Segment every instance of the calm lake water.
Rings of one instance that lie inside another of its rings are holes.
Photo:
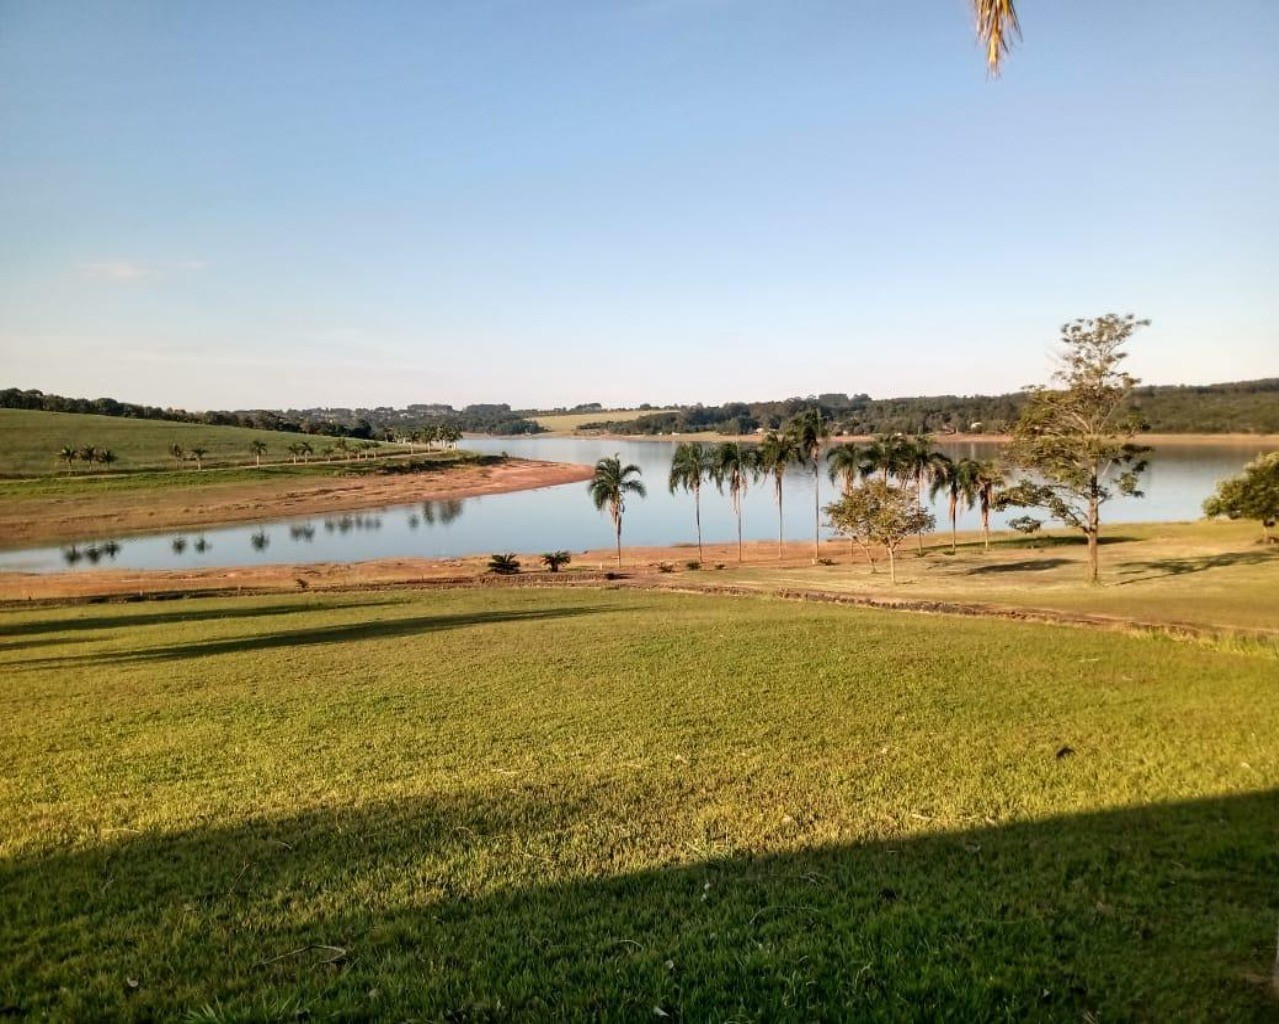
[[[103,568],[152,569],[362,560],[414,556],[435,558],[504,551],[531,553],[563,549],[573,552],[612,546],[614,533],[607,515],[595,512],[583,482],[555,487],[446,502],[430,501],[378,510],[138,537],[86,537],[75,545],[0,552],[0,570],[49,571]],[[672,445],[664,441],[627,441],[567,438],[467,440],[464,447],[481,452],[586,464],[616,453],[641,467],[649,496],[628,502],[624,520],[623,544],[660,545],[695,541],[692,498],[684,493],[669,494],[666,486]],[[1260,445],[1171,445],[1158,447],[1143,485],[1147,497],[1112,501],[1103,510],[1104,522],[1177,521],[1199,518],[1201,504],[1222,477],[1232,475],[1264,448]],[[813,474],[796,470],[787,478],[784,497],[786,538],[813,537]],[[744,503],[743,535],[748,539],[776,539],[778,522],[771,484],[762,481],[751,488]],[[702,494],[703,535],[707,542],[734,540],[736,528],[729,501],[709,485]],[[994,443],[938,444],[948,455],[987,458],[998,453]],[[960,530],[980,528],[977,511],[961,512]],[[948,530],[944,503],[935,510],[940,531]],[[822,473],[822,502],[837,495]],[[992,516],[995,526],[1023,512]]]

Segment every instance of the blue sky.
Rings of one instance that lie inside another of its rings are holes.
[[[998,80],[988,80],[965,0],[672,0],[128,3],[4,0],[0,5],[0,385],[196,408],[504,401],[520,406],[745,400],[832,391],[902,394],[997,392],[1045,380],[1059,324],[1070,317],[1132,311],[1155,321],[1132,345],[1132,370],[1154,384],[1279,375],[1279,2],[1235,0],[1225,8],[1195,0],[1019,0],[1025,37]]]

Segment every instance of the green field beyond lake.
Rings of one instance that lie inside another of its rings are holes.
[[[66,1019],[429,1019],[559,1018],[716,1020],[1274,1018],[1268,989],[1279,901],[1279,676],[1273,656],[1081,629],[722,597],[580,589],[372,593],[50,607],[0,612],[0,949],[0,1005],[6,1015]]]

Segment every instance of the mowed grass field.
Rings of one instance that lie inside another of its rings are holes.
[[[1279,663],[1272,657],[1084,629],[700,595],[577,589],[514,589],[278,596],[0,611],[0,1006],[7,1015],[72,1019],[358,1019],[847,1020],[877,1018],[1274,1019],[1269,983],[1279,902]]]
[[[112,450],[119,460],[110,468],[114,471],[163,468],[172,469],[179,466],[168,452],[175,443],[187,450],[197,446],[208,450],[203,460],[205,467],[255,464],[250,443],[259,439],[269,446],[263,461],[289,461],[288,444],[309,440],[317,452],[324,445],[334,444],[337,439],[281,432],[196,424],[26,410],[0,409],[0,476],[53,474],[67,475],[67,465],[56,457],[63,446],[78,448],[90,446]],[[73,463],[73,476],[87,477],[105,475],[103,467]]]
[[[643,416],[660,414],[675,410],[665,409],[649,409],[643,410],[632,409],[628,410],[603,410],[591,412],[536,415],[533,420],[549,431],[571,431],[591,423],[614,422],[631,422]]]

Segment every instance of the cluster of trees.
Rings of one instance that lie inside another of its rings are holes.
[[[1083,533],[1088,546],[1088,580],[1096,583],[1102,506],[1116,496],[1140,496],[1139,483],[1149,449],[1134,440],[1148,426],[1131,399],[1140,382],[1123,369],[1124,347],[1134,332],[1150,323],[1128,315],[1075,320],[1062,327],[1060,361],[1051,386],[1028,388],[1006,452],[1006,466],[964,458],[953,460],[934,448],[931,435],[881,434],[865,444],[841,443],[825,448],[828,477],[842,488],[840,498],[824,507],[830,526],[864,548],[874,569],[873,549],[883,547],[891,560],[904,539],[934,528],[934,520],[921,501],[926,486],[933,498],[946,495],[954,548],[958,509],[980,506],[985,542],[989,547],[989,518],[992,508],[1036,508]],[[814,477],[814,558],[820,555],[820,454],[831,436],[831,422],[819,405],[795,413],[781,430],[770,429],[758,444],[684,442],[675,447],[668,482],[672,494],[679,488],[691,494],[701,556],[700,495],[705,482],[727,490],[738,519],[739,561],[741,557],[741,498],[751,481],[771,480],[778,510],[780,558],[783,552],[783,484],[788,467],[811,467]],[[1256,462],[1237,489],[1220,491],[1208,514],[1257,517],[1271,523],[1279,514],[1278,456]],[[615,526],[620,566],[622,518],[627,495],[645,496],[639,468],[614,457],[598,461],[589,489],[597,509],[608,509]],[[1023,515],[1019,528],[1032,532],[1040,521]]]
[[[110,466],[118,460],[118,456],[110,449],[93,446],[63,446],[56,454],[58,460],[64,463],[69,473],[73,471],[75,462],[81,462],[90,467],[94,465]]]

